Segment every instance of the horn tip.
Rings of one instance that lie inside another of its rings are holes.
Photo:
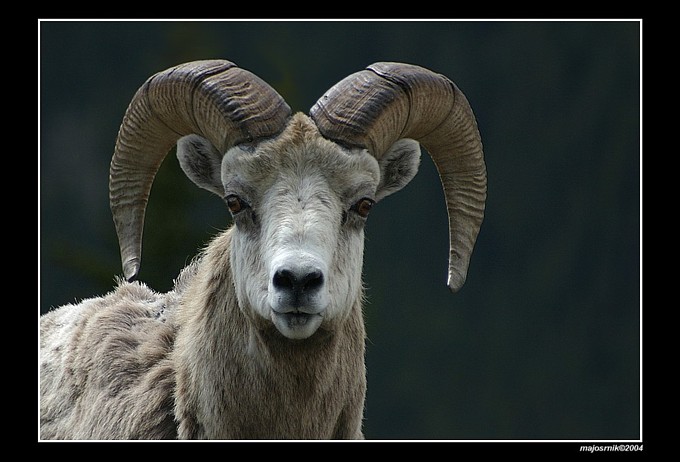
[[[125,279],[129,282],[132,282],[136,280],[139,272],[140,264],[139,258],[135,257],[135,258],[130,259],[123,264],[123,271]]]
[[[457,293],[462,287],[465,283],[466,279],[466,273],[460,274],[455,269],[451,268],[448,275],[447,285],[451,293]]]

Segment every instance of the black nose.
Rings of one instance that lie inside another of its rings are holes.
[[[311,295],[323,286],[324,280],[322,272],[317,269],[302,269],[296,270],[288,268],[283,268],[276,271],[273,278],[273,285],[275,289],[283,292],[287,292],[296,300],[300,300],[303,295]]]

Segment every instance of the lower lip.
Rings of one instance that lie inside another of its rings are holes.
[[[285,319],[289,327],[293,328],[296,327],[301,327],[306,325],[312,316],[318,316],[314,314],[300,313],[276,313],[276,316]]]

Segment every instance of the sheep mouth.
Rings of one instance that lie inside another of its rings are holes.
[[[316,317],[321,318],[321,314],[317,313],[307,313],[300,311],[295,311],[284,313],[273,311],[274,316],[284,321],[288,325],[292,328],[305,326],[310,320]]]
[[[272,321],[279,332],[290,339],[302,339],[307,338],[316,332],[323,319],[322,313],[306,313],[301,311],[279,312],[272,310]]]

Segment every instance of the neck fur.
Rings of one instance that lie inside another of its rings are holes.
[[[180,438],[221,439],[252,438],[331,438],[338,433],[336,421],[345,412],[346,398],[363,403],[365,388],[364,365],[364,328],[359,298],[351,309],[352,313],[339,329],[332,331],[321,328],[310,338],[298,341],[287,339],[278,332],[272,324],[261,318],[252,320],[254,311],[239,307],[233,294],[233,279],[228,265],[231,239],[231,230],[215,238],[196,264],[195,273],[184,294],[178,315],[180,319],[175,351],[177,370],[177,383],[175,412]]]

